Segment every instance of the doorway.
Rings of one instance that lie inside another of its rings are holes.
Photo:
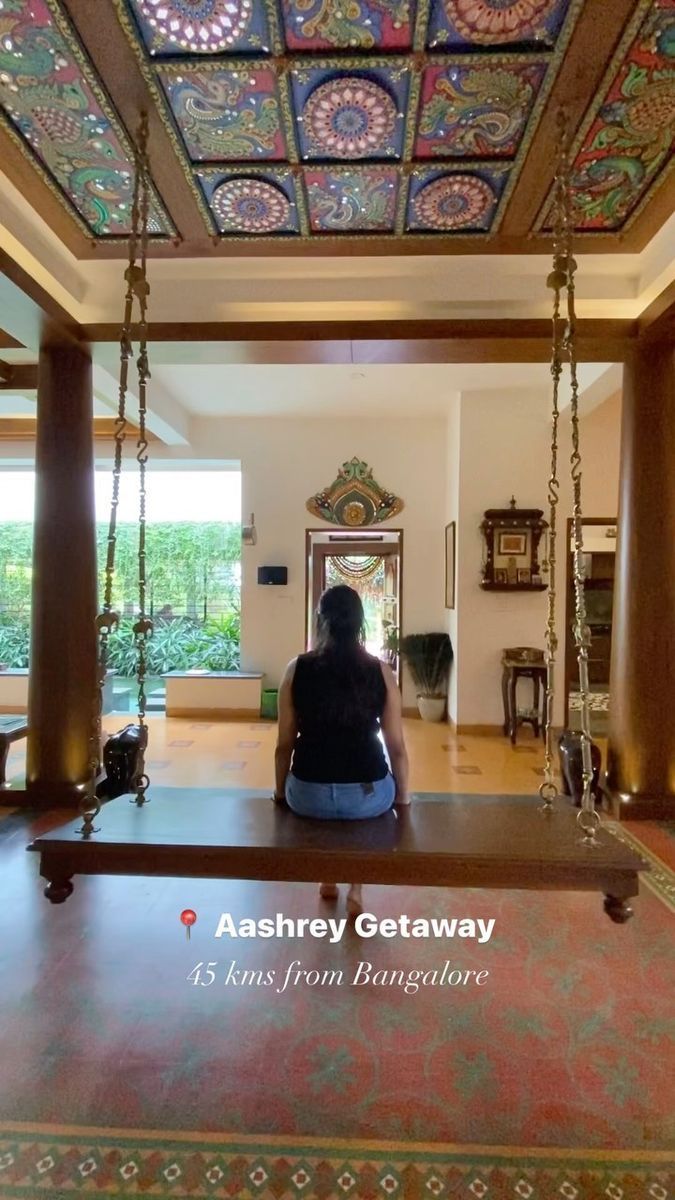
[[[401,628],[402,552],[403,534],[401,530],[388,530],[382,533],[368,532],[357,533],[345,531],[331,533],[309,529],[306,534],[307,546],[307,597],[306,648],[311,649],[314,632],[314,617],[321,594],[327,587],[344,584],[354,588],[362,599],[366,620],[366,646],[369,652],[389,663],[399,679],[399,663],[396,648]]]
[[[582,527],[587,622],[591,631],[591,644],[588,661],[590,697],[589,701],[592,735],[602,737],[608,734],[610,695],[610,670],[617,527],[616,518],[585,518]],[[566,704],[565,727],[576,730],[580,728],[581,708],[574,627],[576,618],[573,566],[573,520],[567,519],[567,546],[568,554],[566,600],[565,643],[565,692]]]

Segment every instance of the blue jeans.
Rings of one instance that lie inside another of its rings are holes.
[[[364,819],[377,817],[388,811],[394,804],[396,788],[393,776],[389,773],[384,778],[370,784],[352,783],[321,783],[301,781],[290,773],[286,782],[286,797],[288,805],[297,815],[321,819]]]

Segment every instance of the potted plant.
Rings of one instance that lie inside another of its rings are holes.
[[[400,651],[417,689],[418,709],[423,720],[441,722],[445,713],[449,674],[453,653],[449,636],[445,633],[408,634],[400,640]]]
[[[398,630],[393,622],[385,619],[383,622],[383,641],[381,651],[381,656],[384,662],[386,663],[394,670],[396,669],[399,650],[399,635]]]

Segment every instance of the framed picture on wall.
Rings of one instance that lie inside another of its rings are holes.
[[[501,556],[524,556],[527,552],[527,534],[523,532],[500,531],[498,538],[498,554]]]
[[[456,538],[456,522],[453,521],[446,526],[445,531],[445,605],[447,609],[455,609],[455,578]]]

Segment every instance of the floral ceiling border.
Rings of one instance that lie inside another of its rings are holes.
[[[28,159],[45,184],[86,236],[122,240],[128,235],[133,185],[133,148],[122,123],[82,47],[74,27],[57,0],[32,0],[33,8],[28,14],[26,0],[4,0],[2,7],[2,41],[0,45],[0,122],[24,157]],[[151,237],[161,239],[176,237],[175,227],[154,186],[151,190]],[[35,5],[44,25],[36,25]]]
[[[622,219],[611,225],[574,225],[578,233],[597,239],[625,232],[645,209],[656,189],[662,185],[675,166],[675,0],[639,0],[636,10],[626,28],[593,102],[588,109],[572,146],[573,188],[589,194],[589,208],[596,210],[593,221],[613,197],[621,215],[621,187],[630,189],[631,177],[638,183],[633,204],[628,203]],[[538,233],[549,228],[551,199],[549,195],[533,227]],[[650,112],[656,117],[656,127],[650,140],[648,120]],[[650,170],[649,151],[654,150],[655,169]],[[612,191],[611,163],[614,163],[616,183]],[[623,158],[611,154],[612,147],[623,151]],[[659,148],[659,121],[663,126],[663,140]],[[664,142],[670,124],[670,145]],[[644,157],[649,164],[640,179],[640,171],[644,169]],[[592,194],[594,183],[598,191],[594,201]]]

